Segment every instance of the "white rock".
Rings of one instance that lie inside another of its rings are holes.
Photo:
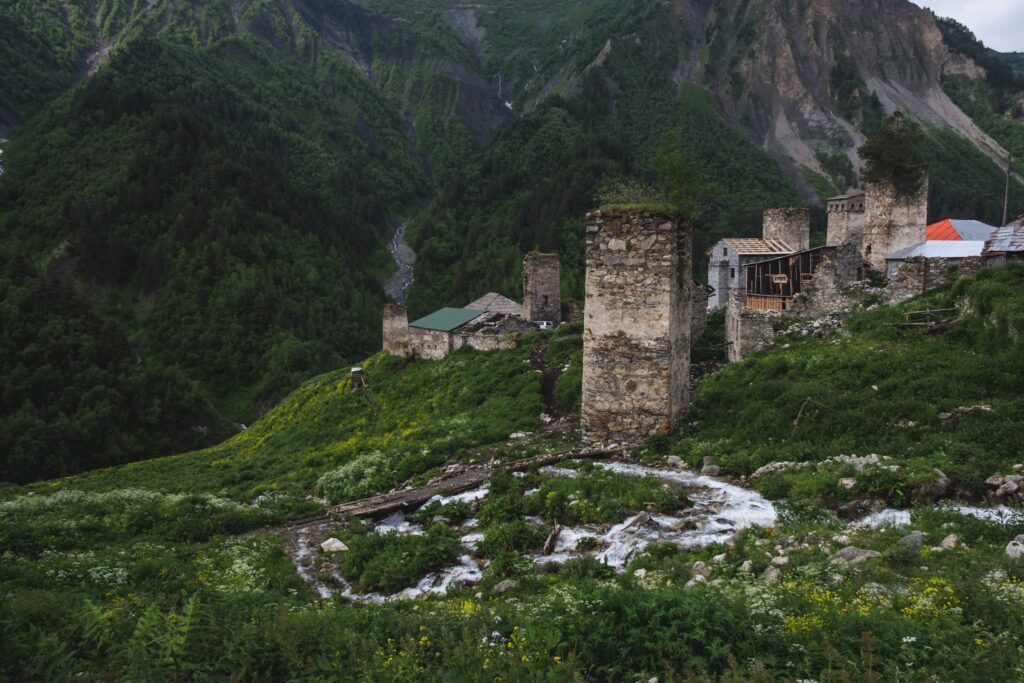
[[[778,582],[781,574],[781,570],[778,567],[772,566],[765,570],[763,576],[763,580],[767,583],[773,584]]]
[[[789,562],[789,558],[784,556],[775,557],[771,560],[771,564],[778,567],[786,566]]]
[[[701,561],[699,561],[694,563],[693,568],[693,572],[695,576],[700,576],[706,579],[709,575],[710,577],[711,571],[707,564]]]
[[[1019,535],[1007,545],[1006,550],[1007,556],[1012,559],[1018,559],[1024,556],[1024,535]]]
[[[857,480],[853,478],[843,478],[838,481],[840,486],[847,490],[851,490],[857,485]]]
[[[666,463],[670,466],[678,468],[682,467],[683,463],[682,459],[678,456],[674,455],[671,455],[666,458]]]
[[[852,541],[848,535],[838,535],[833,537],[833,541],[838,544],[845,547],[851,545]]]
[[[712,558],[714,563],[722,563],[726,561],[727,557],[728,556],[724,553],[722,554],[716,555]]]
[[[320,544],[320,546],[323,552],[328,553],[343,552],[349,549],[343,542],[336,538],[330,538]]]
[[[952,549],[958,547],[960,540],[960,536],[956,534],[951,534],[946,537],[940,542],[940,547],[943,549]]]
[[[746,560],[739,566],[739,571],[745,573],[750,573],[752,570],[753,562],[750,560]]]

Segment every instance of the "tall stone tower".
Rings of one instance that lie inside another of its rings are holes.
[[[529,253],[523,260],[523,318],[529,321],[549,321],[555,323],[561,322],[560,268],[558,254]]]
[[[766,209],[763,214],[763,239],[779,239],[796,251],[803,251],[810,248],[810,208],[776,208],[774,209]]]
[[[826,246],[838,246],[849,243],[855,245],[858,249],[862,248],[865,225],[865,216],[866,194],[860,191],[851,191],[846,194],[831,198],[827,203],[828,221]]]
[[[911,193],[900,192],[890,180],[869,185],[867,193],[865,227],[862,252],[865,260],[872,268],[884,272],[886,265],[886,256],[894,251],[918,244],[926,239],[929,185],[927,171],[922,171],[923,177],[918,191]]]
[[[398,356],[405,356],[409,354],[409,335],[408,314],[405,306],[397,304],[385,304],[383,316],[383,350],[391,355]]]
[[[686,296],[692,281],[689,254],[690,232],[671,220],[646,212],[627,213],[600,211],[588,215],[586,242],[586,283],[582,410],[581,423],[584,441],[592,445],[633,444],[653,434],[665,433],[675,428],[689,404],[690,302]]]

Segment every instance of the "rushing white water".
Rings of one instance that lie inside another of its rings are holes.
[[[642,513],[631,517],[605,531],[595,526],[582,526],[562,530],[552,555],[534,557],[537,564],[561,563],[584,554],[576,549],[580,541],[589,539],[593,547],[602,548],[595,556],[601,562],[621,571],[652,542],[667,542],[686,548],[702,547],[715,543],[728,544],[739,530],[752,526],[772,526],[777,516],[773,505],[757,493],[713,478],[682,471],[668,471],[619,462],[597,463],[598,467],[630,476],[652,476],[668,481],[676,482],[689,488],[694,507],[680,515],[661,515]]]
[[[948,507],[949,510],[967,516],[971,516],[982,520],[1006,524],[1024,521],[1024,510],[1004,506],[992,507],[982,507],[963,505],[953,505]],[[911,522],[911,510],[894,509],[890,508],[877,513],[871,514],[859,520],[860,523],[873,528],[881,528],[890,526],[897,527],[909,526]]]
[[[621,571],[652,542],[669,542],[684,548],[702,547],[714,543],[728,544],[739,530],[752,526],[769,526],[775,523],[777,513],[771,503],[755,492],[720,480],[687,472],[658,469],[620,462],[596,463],[601,468],[631,477],[653,476],[667,482],[674,482],[687,488],[693,507],[671,515],[640,513],[612,526],[584,526],[563,529],[551,554],[533,556],[536,564],[561,563],[588,553],[577,545],[588,538],[598,561]],[[473,556],[478,544],[484,537],[475,518],[462,523],[460,541],[464,551],[457,565],[429,574],[413,586],[393,595],[359,594],[332,568],[325,577],[307,567],[315,551],[307,532],[299,533],[295,558],[299,573],[325,599],[336,595],[357,602],[377,602],[412,599],[429,594],[445,594],[450,588],[472,585],[480,580],[487,563],[477,561]],[[411,523],[403,513],[396,513],[374,524],[373,532],[423,535],[422,525]],[[470,504],[480,501],[489,494],[485,485],[477,489],[452,496],[436,496],[429,501],[443,504],[460,501]],[[540,472],[546,476],[577,477],[579,472],[571,468],[545,467]],[[529,522],[543,524],[542,518],[530,518]],[[330,576],[330,585],[323,580]]]

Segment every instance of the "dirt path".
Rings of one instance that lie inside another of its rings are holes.
[[[560,368],[549,368],[546,363],[545,356],[550,344],[550,339],[545,338],[537,342],[534,352],[530,360],[532,368],[542,373],[541,379],[543,398],[547,413],[554,418],[561,418],[561,411],[558,406],[555,397],[555,387],[561,372]]]

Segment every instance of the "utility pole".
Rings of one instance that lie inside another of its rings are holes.
[[[1009,195],[1012,172],[1013,152],[1012,145],[1009,151],[1008,161],[1006,182],[1004,198],[1004,209],[1002,226],[1006,226],[1008,223],[1008,217]]]

